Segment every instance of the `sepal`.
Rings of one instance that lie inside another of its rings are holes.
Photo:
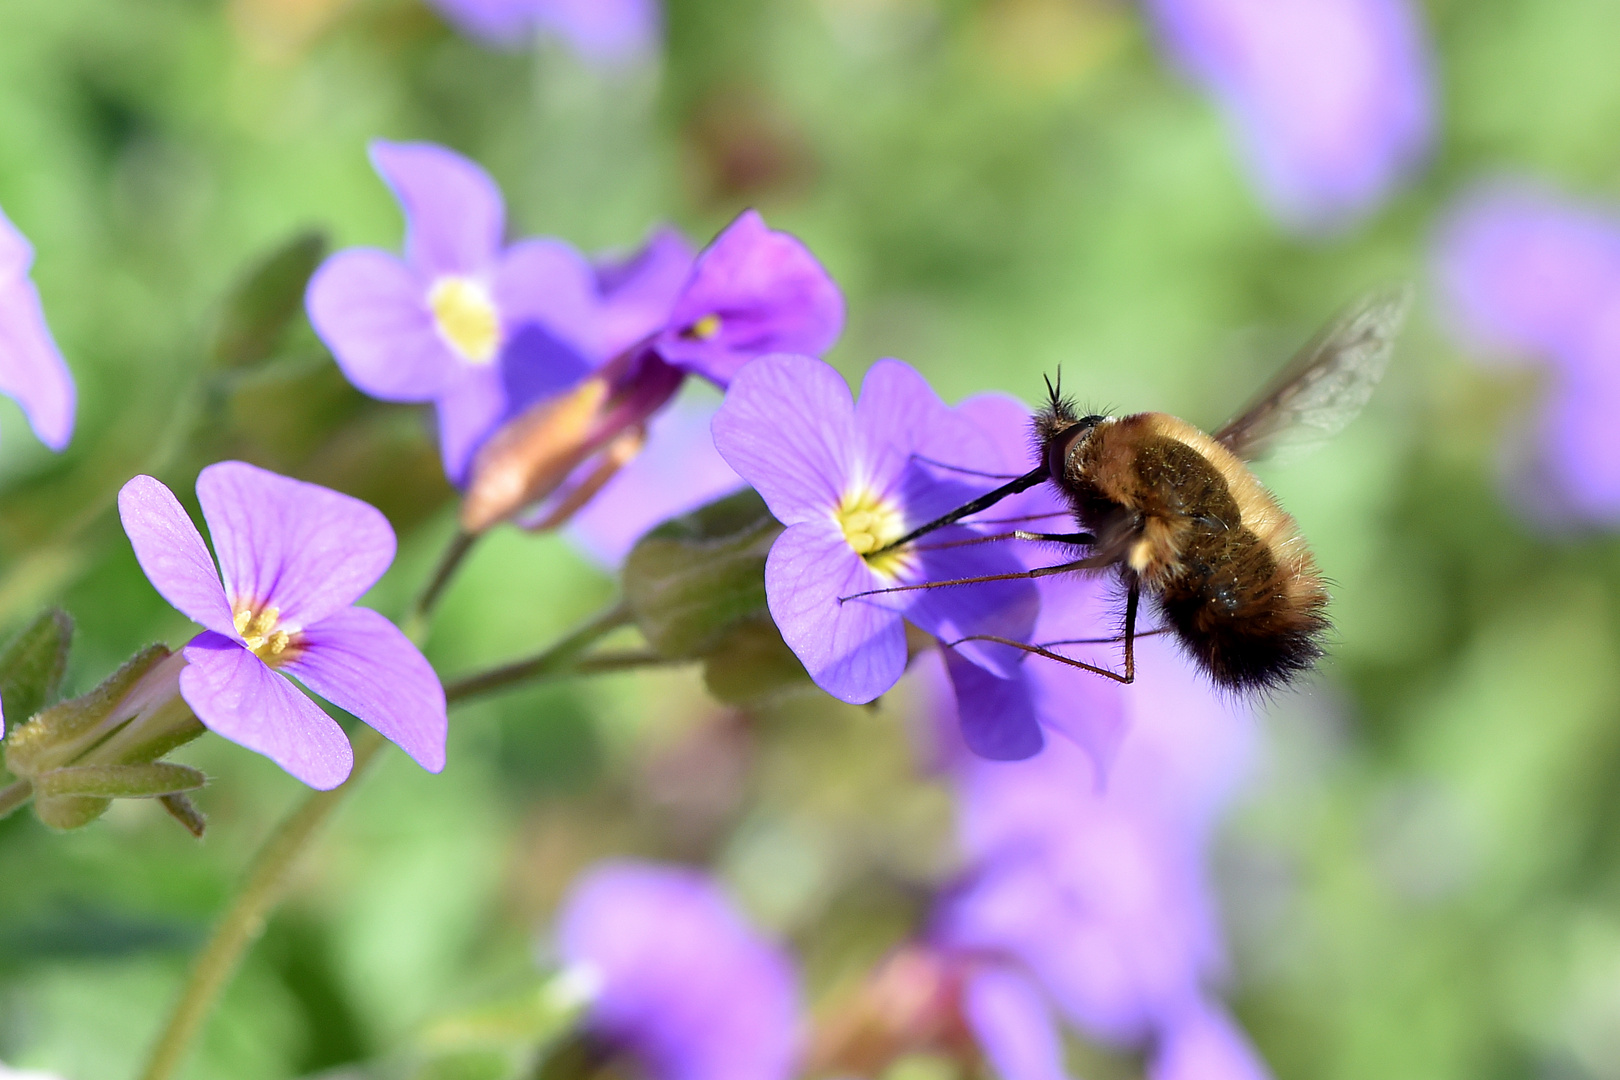
[[[0,735],[5,731],[5,716],[14,724],[20,724],[49,704],[58,693],[71,644],[73,621],[67,613],[57,608],[43,613],[0,649],[0,701],[3,705],[3,713],[0,717]]]
[[[307,283],[327,252],[328,244],[325,234],[312,229],[297,234],[247,270],[224,298],[207,345],[208,360],[218,368],[241,368],[263,361],[273,355],[291,327],[302,314]]]

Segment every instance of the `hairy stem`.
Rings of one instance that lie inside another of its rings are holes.
[[[22,779],[0,789],[0,819],[4,818],[17,809],[24,805],[32,798],[33,788],[30,781]]]
[[[354,765],[349,779],[333,790],[313,792],[271,834],[253,858],[242,885],[193,965],[186,987],[174,1007],[142,1074],[143,1080],[167,1080],[178,1069],[248,947],[261,935],[268,917],[281,898],[292,870],[316,832],[354,787],[385,744],[384,737],[365,727],[353,739]]]
[[[354,738],[354,767],[349,779],[335,790],[311,793],[270,835],[253,859],[241,887],[194,964],[188,980],[141,1075],[143,1080],[168,1080],[176,1072],[248,948],[261,934],[267,919],[280,900],[292,869],[318,830],[356,784],[386,741],[370,728],[362,728]],[[455,682],[446,688],[447,701],[453,703],[529,679],[622,670],[666,661],[651,652],[612,652],[584,658],[580,655],[599,639],[631,621],[630,610],[621,604],[604,612],[538,656]],[[20,806],[32,792],[25,781],[0,790],[0,800],[10,797]],[[11,807],[0,801],[0,816]]]

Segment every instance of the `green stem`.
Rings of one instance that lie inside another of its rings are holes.
[[[255,855],[242,886],[194,963],[189,980],[142,1072],[142,1080],[166,1080],[178,1069],[223,989],[228,984],[246,950],[261,935],[267,918],[282,897],[288,877],[311,838],[357,783],[386,740],[367,727],[354,737],[354,765],[350,777],[336,789],[311,793],[296,810],[279,825]]]
[[[168,1080],[175,1073],[245,953],[262,932],[265,922],[284,892],[289,873],[321,825],[349,793],[386,741],[370,728],[362,728],[354,739],[354,765],[349,780],[334,790],[313,793],[271,834],[254,858],[242,886],[194,964],[191,974],[141,1075],[143,1080]],[[581,659],[579,655],[600,638],[631,621],[629,609],[622,605],[609,609],[538,656],[451,684],[446,690],[447,701],[455,702],[529,678],[625,669],[663,661],[654,653],[622,652]],[[2,800],[20,785],[0,790]],[[20,804],[32,792],[25,790],[18,799]]]
[[[438,600],[461,564],[472,549],[481,534],[458,531],[452,539],[441,556],[432,576],[401,625],[406,634],[414,640],[420,639],[426,630],[427,622]]]
[[[33,795],[33,788],[31,782],[27,780],[18,780],[3,788],[0,788],[0,819],[4,818],[14,811],[27,803]]]

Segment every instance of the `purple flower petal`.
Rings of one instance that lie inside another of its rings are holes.
[[[280,666],[326,700],[347,711],[387,737],[429,772],[439,773],[444,768],[447,725],[445,696],[439,680],[428,661],[394,624],[373,610],[355,607],[339,611],[302,630],[299,652]]]
[[[1375,207],[1426,155],[1433,132],[1433,107],[1428,52],[1417,12],[1404,0],[1306,0],[1282,5],[1266,0],[1151,0],[1148,6],[1173,57],[1217,98],[1246,145],[1257,182],[1275,212],[1286,221],[1303,227],[1339,226]]]
[[[850,547],[835,522],[826,520],[790,525],[774,543],[767,560],[766,587],[771,616],[784,638],[818,686],[839,700],[856,704],[868,702],[890,689],[904,671],[907,655],[903,622],[885,597],[870,597],[839,603],[838,598],[887,585]]]
[[[501,255],[493,286],[495,301],[509,336],[524,323],[539,323],[553,336],[584,354],[601,355],[601,322],[595,286],[595,272],[586,258],[566,242],[551,238],[536,238],[517,242]]]
[[[1270,1080],[1271,1074],[1232,1019],[1216,1006],[1205,1004],[1191,1009],[1171,1025],[1166,1035],[1160,1042],[1147,1070],[1148,1080]]]
[[[588,1026],[611,1047],[637,1056],[653,1080],[788,1080],[797,1057],[798,1001],[795,976],[787,954],[753,930],[711,880],[694,870],[617,861],[600,864],[574,885],[558,919],[557,944],[562,960],[596,976],[601,987],[588,1012]]]
[[[374,166],[400,202],[406,221],[405,257],[408,264],[423,275],[477,275],[489,270],[497,257],[504,230],[504,204],[497,186],[483,169],[463,156],[431,143],[395,143],[376,139],[368,149]]]
[[[447,478],[458,487],[465,487],[476,451],[510,413],[508,398],[501,380],[502,370],[494,367],[470,372],[439,396],[435,404],[442,463]]]
[[[238,642],[206,630],[184,648],[187,665],[180,674],[181,695],[202,723],[217,734],[271,759],[293,776],[316,790],[330,790],[344,781],[352,770],[352,749],[343,729],[315,704]]]
[[[1025,977],[1006,967],[984,967],[971,975],[964,988],[963,1008],[969,1027],[996,1073],[1005,1080],[1067,1080],[1062,1042],[1048,1006],[1037,989]]]
[[[832,367],[809,357],[782,354],[760,358],[739,372],[712,424],[715,448],[732,468],[760,493],[778,520],[790,525],[805,521],[827,521],[841,502],[854,469],[854,405],[847,385]]]
[[[426,300],[429,284],[398,258],[383,251],[362,248],[341,251],[327,259],[311,278],[305,297],[311,323],[351,383],[367,395],[387,401],[414,402],[432,400],[459,376],[464,366],[439,335]]]
[[[950,644],[971,635],[986,634],[1022,641],[1028,640],[1040,606],[1040,594],[1032,580],[1010,580],[914,591],[898,595],[905,601],[904,614],[909,622]],[[1026,569],[1007,543],[938,548],[918,552],[912,567],[900,575],[900,582],[912,584],[1017,573]],[[1006,678],[1015,675],[1024,659],[1022,651],[992,642],[963,641],[953,648],[957,654]],[[930,535],[929,543],[943,545],[971,539],[977,534],[963,527],[945,527]]]
[[[0,210],[0,393],[18,402],[37,438],[52,450],[61,451],[70,441],[74,424],[76,395],[72,376],[46,322],[39,295],[28,274],[33,258],[33,248]]]
[[[625,260],[600,264],[597,271],[603,337],[602,346],[604,357],[611,358],[657,332],[667,324],[674,304],[691,273],[696,256],[692,246],[679,231],[669,227],[660,227],[649,236],[644,246]]]
[[[679,403],[651,420],[646,446],[571,520],[569,533],[587,553],[606,566],[618,566],[638,539],[655,526],[740,488],[743,482],[716,450],[709,430],[714,410],[690,403]]]
[[[585,60],[597,65],[616,65],[648,56],[656,50],[661,32],[660,10],[656,0],[538,0],[535,8],[539,25],[567,41]]]
[[[835,283],[802,243],[790,235],[769,230],[757,211],[745,211],[699,256],[691,278],[675,306],[667,331],[658,338],[658,352],[667,362],[706,377],[725,387],[744,363],[756,357],[778,352],[818,355],[831,347],[841,330],[844,316],[842,296]]]
[[[198,530],[170,490],[151,476],[138,475],[123,485],[118,498],[120,518],[143,571],[160,594],[187,617],[219,633],[235,637],[233,614],[216,567]]]
[[[1024,671],[1020,670],[1010,678],[1003,678],[958,655],[953,649],[944,649],[944,657],[954,691],[963,740],[973,753],[990,760],[1013,761],[1029,758],[1040,752],[1045,743]]]
[[[533,28],[536,0],[429,0],[434,7],[461,32],[490,46],[510,48],[523,45],[529,41]]]
[[[393,560],[396,540],[387,519],[368,503],[323,487],[289,478],[240,462],[221,462],[203,469],[197,481],[197,492],[218,556],[227,594],[233,602],[278,608],[281,622],[291,628],[307,628],[353,603],[377,581]]]

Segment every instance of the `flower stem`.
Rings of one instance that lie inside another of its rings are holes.
[[[27,803],[33,795],[33,789],[30,781],[22,779],[0,789],[0,819],[4,818],[14,811]]]
[[[460,565],[471,550],[481,534],[458,531],[444,551],[432,576],[401,625],[406,634],[414,640],[419,638],[434,607]]]
[[[350,792],[386,741],[370,728],[362,728],[354,738],[354,768],[348,780],[333,791],[314,792],[270,835],[253,859],[242,886],[194,964],[186,986],[172,1012],[144,1070],[141,1080],[168,1080],[175,1073],[248,948],[262,933],[266,920],[282,897],[291,869],[323,823]],[[461,680],[446,687],[447,702],[453,703],[528,679],[621,670],[667,662],[651,652],[613,652],[582,658],[580,654],[601,638],[632,621],[628,608],[622,604],[608,609],[538,656]],[[25,781],[0,790],[0,816],[9,808],[8,797],[19,806],[32,792]]]

